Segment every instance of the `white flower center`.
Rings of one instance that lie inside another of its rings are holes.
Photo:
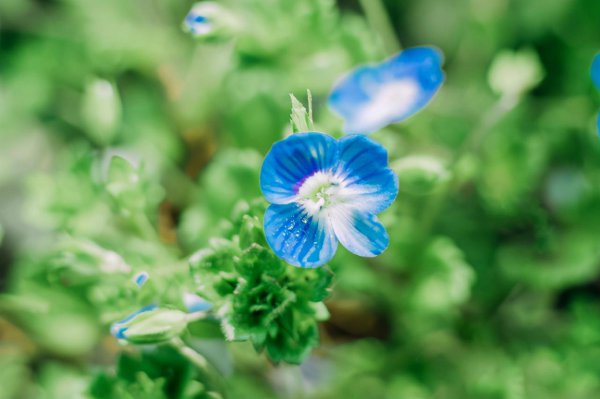
[[[302,205],[309,215],[313,216],[317,214],[323,209],[340,202],[341,200],[341,192],[343,189],[341,179],[330,172],[318,172],[305,180],[298,191],[297,201]]]
[[[419,85],[412,79],[403,79],[386,83],[380,87],[371,100],[359,113],[356,119],[361,126],[370,126],[379,124],[383,121],[396,119],[410,111],[419,95]]]

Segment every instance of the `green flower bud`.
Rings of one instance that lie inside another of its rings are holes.
[[[99,144],[104,145],[110,144],[113,140],[116,134],[120,123],[121,115],[121,103],[116,89],[113,84],[105,80],[95,80],[86,87],[82,102],[82,121],[85,129],[90,138]]]
[[[488,81],[491,88],[497,93],[503,96],[513,97],[517,97],[532,89],[540,83],[544,76],[544,71],[538,56],[533,50],[523,50],[516,52],[504,51],[498,54],[493,61],[489,70],[488,77]]]
[[[121,321],[114,323],[111,327],[111,332],[116,338],[126,340],[131,343],[136,344],[155,344],[171,340],[171,339],[180,335],[186,327],[188,322],[187,314],[179,310],[161,309],[152,305],[143,308]]]
[[[435,158],[427,156],[412,156],[395,161],[391,166],[398,176],[400,190],[414,194],[420,195],[429,193],[437,188],[437,187],[448,179],[449,173],[439,160]]]

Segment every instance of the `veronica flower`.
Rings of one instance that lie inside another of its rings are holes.
[[[441,68],[443,56],[439,50],[431,47],[418,47],[408,49],[377,65],[360,67],[352,71],[333,88],[329,98],[329,106],[345,120],[344,131],[348,134],[373,132],[389,124],[401,121],[411,116],[427,105],[437,92],[444,80],[444,74]]]
[[[598,90],[600,90],[600,54],[597,54],[594,59],[592,65],[591,70],[591,74],[592,80]],[[600,134],[600,113],[597,118],[597,130]]]
[[[332,258],[339,242],[354,254],[367,257],[375,256],[384,251],[388,244],[389,239],[384,227],[375,216],[392,204],[398,192],[398,178],[388,166],[387,152],[382,146],[364,136],[354,135],[337,140],[323,133],[310,132],[296,134],[274,144],[264,160],[260,178],[261,190],[271,204],[265,212],[264,225],[267,242],[278,256],[294,266],[307,267],[319,267]]]

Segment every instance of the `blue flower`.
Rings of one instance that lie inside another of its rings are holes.
[[[113,336],[118,339],[126,339],[125,334],[126,330],[128,329],[127,324],[140,314],[151,311],[157,308],[158,305],[152,304],[143,307],[125,318],[119,321],[112,324],[110,328],[110,331]]]
[[[592,80],[598,90],[600,90],[600,54],[597,54],[592,62],[591,73]],[[600,113],[597,118],[597,130],[599,134],[600,132]]]
[[[441,68],[443,56],[439,50],[431,47],[418,47],[405,50],[378,65],[358,67],[340,81],[333,89],[329,98],[329,106],[345,120],[344,131],[349,134],[361,134],[373,132],[389,124],[401,121],[411,116],[427,105],[437,92],[444,80],[444,74]]]
[[[224,38],[229,36],[237,22],[236,18],[224,7],[216,2],[204,1],[196,4],[190,9],[183,22],[183,29],[197,37],[216,39],[220,37]]]
[[[309,267],[321,266],[332,258],[339,242],[354,254],[367,257],[377,256],[386,249],[389,239],[384,227],[375,215],[389,207],[398,193],[398,178],[388,166],[387,152],[382,146],[364,136],[353,135],[337,140],[323,133],[310,132],[296,134],[274,144],[265,159],[261,171],[260,182],[262,192],[271,205],[267,208],[264,219],[264,226],[267,242],[278,256],[294,266]]]
[[[218,7],[216,4],[210,3],[196,3],[191,9],[184,19],[184,28],[195,36],[206,36],[213,32],[214,26],[209,17]]]

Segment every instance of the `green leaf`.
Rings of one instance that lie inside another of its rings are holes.
[[[312,117],[312,97],[310,91],[307,90],[308,112],[302,103],[292,94],[290,94],[291,104],[292,102],[291,121],[291,125],[293,133],[314,131],[314,125]]]

